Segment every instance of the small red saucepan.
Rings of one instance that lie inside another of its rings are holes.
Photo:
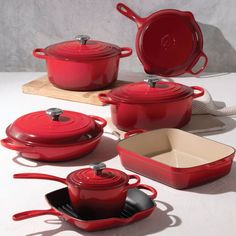
[[[125,131],[137,129],[142,129],[149,130],[161,128],[165,128],[182,127],[190,121],[192,112],[192,100],[203,95],[204,93],[204,89],[198,86],[193,86],[189,87],[179,83],[160,81],[157,79],[148,78],[145,82],[139,82],[125,85],[114,89],[107,93],[103,93],[99,94],[99,98],[103,103],[111,105],[111,116],[113,124],[119,129]]]
[[[140,17],[123,3],[117,3],[117,10],[122,14],[136,23],[138,28],[138,32],[136,36],[136,51],[139,58],[144,67],[144,70],[149,74],[155,74],[167,77],[180,75],[186,72],[196,75],[204,70],[208,61],[207,57],[203,51],[203,37],[199,26],[195,20],[193,14],[188,11],[181,11],[173,9],[167,9],[158,11],[145,18]],[[204,60],[203,65],[200,65],[200,69],[195,69],[195,64],[202,64],[199,61],[200,57]]]
[[[120,58],[129,57],[132,53],[132,49],[127,47],[121,47],[108,43],[99,41],[91,40],[89,36],[85,35],[78,35],[75,40],[67,41],[48,46],[44,49],[42,48],[38,48],[33,51],[33,55],[37,58],[46,60],[49,81],[55,86],[62,89],[79,91],[96,90],[106,87],[116,81],[118,73]]]
[[[73,209],[86,219],[93,217],[93,219],[97,219],[118,216],[123,208],[125,203],[126,198],[128,189],[137,187],[140,182],[140,177],[136,175],[128,175],[121,171],[115,169],[107,168],[103,162],[98,164],[92,164],[90,168],[86,168],[79,170],[77,170],[69,174],[66,179],[50,175],[35,173],[27,173],[15,174],[13,178],[21,178],[46,179],[60,182],[67,185],[71,203]],[[129,179],[136,179],[136,183],[129,184]]]

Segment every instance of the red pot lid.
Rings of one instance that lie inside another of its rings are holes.
[[[20,117],[11,124],[7,129],[7,135],[12,138],[25,143],[51,144],[67,143],[74,141],[83,135],[95,128],[95,121],[90,117],[84,114],[76,112],[68,111],[63,111],[57,108],[52,108],[45,111],[39,111],[27,114]]]
[[[121,50],[118,46],[111,44],[99,41],[91,40],[89,40],[89,36],[83,35],[78,35],[77,37],[76,35],[76,40],[63,42],[48,46],[45,50],[46,55],[57,58],[57,59],[77,61],[78,60],[96,60],[96,59],[109,57],[120,54]]]
[[[112,98],[112,100],[120,102],[129,103],[150,103],[163,102],[168,101],[177,100],[183,97],[192,95],[194,90],[190,87],[177,83],[160,81],[152,79],[147,79],[146,82],[140,82],[128,84],[114,89],[108,93],[108,96]]]
[[[116,169],[106,168],[105,169],[106,165],[103,163],[97,163],[90,166],[93,168],[87,168],[75,171],[68,175],[67,179],[71,184],[78,185],[82,188],[89,189],[101,189],[105,190],[106,189],[115,188],[119,187],[128,183],[129,179],[128,175],[127,175],[123,172]]]

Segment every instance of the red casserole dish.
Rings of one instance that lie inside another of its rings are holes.
[[[145,80],[145,82],[139,82],[125,85],[114,89],[107,93],[102,93],[98,95],[100,100],[101,101],[106,104],[110,104],[112,122],[118,129],[126,131],[136,129],[141,129],[150,130],[160,128],[179,128],[190,122],[192,111],[192,100],[203,95],[204,93],[204,89],[198,86],[189,87],[178,83],[160,81],[157,79],[149,79],[151,78]]]
[[[6,129],[7,138],[1,140],[1,144],[6,148],[20,152],[21,156],[27,158],[39,161],[47,161],[51,162],[60,161],[66,161],[83,156],[93,151],[98,144],[103,133],[103,129],[107,122],[103,118],[95,116],[89,116],[78,112],[68,111],[63,111],[57,108],[52,108],[45,111],[39,111],[30,113],[20,117],[17,119],[10,125]]]
[[[122,164],[125,168],[133,171],[177,189],[183,189],[188,188],[209,182],[219,178],[229,173],[231,169],[232,164],[235,153],[235,149],[229,146],[176,129],[160,129],[141,133],[143,131],[133,131],[126,134],[127,139],[122,140],[118,143],[117,147]],[[140,133],[130,137],[128,136],[136,133]]]
[[[117,3],[117,10],[125,16],[136,23],[138,30],[136,37],[136,51],[139,58],[144,67],[145,72],[149,74],[155,74],[166,77],[177,76],[185,73],[186,72],[196,75],[203,71],[207,65],[208,59],[203,50],[203,38],[201,30],[192,13],[188,11],[181,11],[173,9],[167,9],[158,11],[145,18],[140,17],[123,3]],[[204,60],[203,65],[200,65],[200,69],[195,70],[195,66],[201,57]]]
[[[135,221],[137,221],[149,216],[157,206],[153,200],[157,195],[157,191],[150,186],[144,185],[139,185],[138,187],[133,189],[129,189],[124,208],[118,217],[109,218],[96,220],[85,220],[79,216],[76,212],[74,212],[71,206],[67,188],[60,189],[46,194],[46,199],[51,208],[46,210],[34,210],[23,212],[16,214],[11,218],[16,221],[23,220],[29,218],[44,215],[55,215],[61,218],[67,222],[83,230],[88,231],[94,231],[112,228],[129,224]],[[148,195],[140,190],[138,189],[144,189],[150,191],[152,195]]]
[[[79,91],[94,90],[101,89],[110,85],[116,81],[117,79],[120,58],[129,57],[132,53],[132,49],[127,47],[119,47],[115,45],[100,41],[90,40],[89,36],[83,35],[78,35],[75,40],[63,42],[48,46],[44,49],[42,48],[38,48],[33,51],[33,55],[37,58],[46,60],[49,81],[55,86],[62,89]]]

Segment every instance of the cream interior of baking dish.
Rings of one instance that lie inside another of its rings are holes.
[[[122,148],[127,150],[152,159],[158,162],[163,163],[169,166],[180,168],[185,168],[197,166],[213,162],[224,158],[234,153],[234,149],[231,147],[211,140],[194,135],[178,129],[159,129],[132,136],[132,137],[121,141],[118,145]]]

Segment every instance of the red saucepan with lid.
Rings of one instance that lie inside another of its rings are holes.
[[[127,47],[121,47],[108,43],[94,40],[90,40],[90,37],[86,35],[78,35],[74,40],[57,43],[49,46],[44,49],[42,48],[37,48],[33,51],[33,55],[38,58],[46,60],[49,80],[53,85],[62,89],[82,91],[85,90],[97,90],[106,87],[115,82],[117,78],[120,58],[129,57],[132,53],[132,49]]]
[[[92,151],[98,144],[103,133],[103,129],[107,121],[100,117],[94,116],[89,116],[81,113],[65,110],[66,111],[56,108],[51,108],[45,111],[38,111],[26,114],[18,118],[10,125],[6,129],[7,138],[1,140],[1,144],[7,148],[20,152],[23,157],[43,161],[62,161],[80,157]]]
[[[123,3],[117,3],[117,9],[119,12],[133,21],[137,24],[138,30],[136,37],[136,51],[139,58],[144,67],[144,70],[149,74],[155,74],[167,77],[180,75],[186,72],[196,75],[204,70],[208,61],[207,57],[203,51],[203,38],[201,30],[192,13],[188,11],[182,11],[171,9],[161,10],[156,12],[145,18],[140,17]],[[201,64],[199,69],[195,70],[195,64]],[[198,60],[201,58],[203,59],[203,64]]]
[[[121,171],[116,169],[106,168],[104,163],[91,164],[91,168],[86,168],[74,171],[68,175],[66,179],[50,175],[35,173],[27,173],[15,174],[13,178],[22,178],[45,179],[56,181],[66,184],[68,187],[68,191],[72,207],[77,212],[81,215],[86,219],[92,218],[95,219],[113,217],[119,215],[124,206],[127,193],[128,189],[137,187],[140,182],[140,177],[136,175],[128,175]],[[136,179],[136,183],[129,183],[129,179]]]
[[[149,78],[144,81],[125,85],[114,89],[107,93],[100,93],[99,98],[103,103],[111,105],[111,116],[113,124],[119,129],[126,131],[136,129],[143,129],[148,130],[160,128],[164,128],[181,127],[188,123],[191,117],[192,109],[192,100],[203,95],[204,93],[204,89],[198,86],[193,86],[189,87],[178,83],[160,81],[157,79]]]

